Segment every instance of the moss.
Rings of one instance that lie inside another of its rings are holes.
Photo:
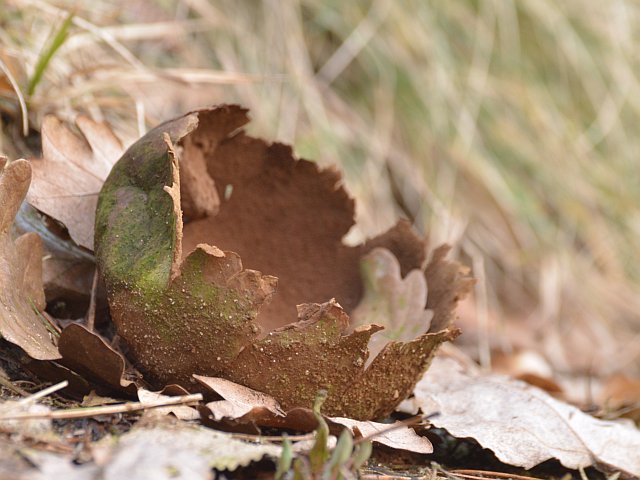
[[[96,256],[107,283],[133,282],[143,291],[168,285],[173,255],[176,245],[176,219],[171,196],[163,188],[173,184],[172,159],[164,138],[165,133],[176,143],[197,125],[197,118],[193,115],[189,115],[155,128],[128,149],[109,175],[100,194],[96,215]]]

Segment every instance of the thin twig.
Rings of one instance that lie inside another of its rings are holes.
[[[359,438],[354,440],[354,445],[368,441],[374,440],[375,442],[375,437],[382,435],[401,428],[413,426],[417,426],[419,423],[432,417],[438,415],[438,413],[434,413],[426,416],[416,416],[403,420],[397,422],[389,425],[389,427],[382,429],[364,437]]]
[[[518,475],[510,473],[489,471],[482,470],[468,469],[455,469],[450,471],[456,475],[466,479],[473,480],[488,479],[487,475],[491,475],[493,478],[500,479],[527,480],[538,480],[534,477]]]
[[[131,402],[123,404],[96,407],[80,408],[74,408],[54,411],[43,413],[22,413],[5,416],[0,416],[0,421],[11,420],[42,419],[71,419],[84,418],[101,415],[106,415],[131,412],[156,408],[161,407],[196,403],[203,400],[202,394],[193,394],[142,403],[140,402]]]
[[[272,442],[276,442],[283,441],[286,439],[297,442],[307,440],[313,440],[315,437],[315,432],[310,432],[312,433],[297,435],[275,435],[271,436],[267,435],[256,435],[237,433],[232,433],[232,437],[242,440],[257,442],[256,441],[266,440]]]
[[[56,392],[68,386],[68,381],[66,380],[59,383],[46,388],[18,401],[19,404],[24,404],[32,402]]]
[[[99,276],[97,266],[94,271],[90,297],[90,302],[87,313],[86,318],[86,328],[90,331],[94,331],[95,321],[97,288],[98,280]]]
[[[29,392],[26,391],[15,385],[7,378],[1,375],[0,376],[0,385],[17,394],[23,396],[29,395]]]

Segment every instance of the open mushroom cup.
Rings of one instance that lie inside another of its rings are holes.
[[[154,387],[174,383],[197,391],[193,374],[224,378],[273,396],[285,410],[295,407],[311,407],[319,389],[329,392],[323,410],[325,414],[365,420],[386,417],[411,391],[428,366],[438,346],[460,333],[452,324],[456,305],[473,283],[462,266],[446,259],[446,245],[429,251],[426,241],[413,232],[408,222],[401,222],[385,233],[357,246],[344,245],[343,238],[354,223],[354,202],[342,187],[340,174],[333,168],[323,169],[313,162],[294,158],[291,147],[250,137],[241,129],[248,121],[247,111],[239,106],[226,105],[193,112],[158,126],[132,145],[113,168],[101,191],[96,215],[95,248],[97,261],[106,285],[111,315],[121,338],[127,343],[128,357]]]

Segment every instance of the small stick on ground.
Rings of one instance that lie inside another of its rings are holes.
[[[524,480],[537,480],[536,477],[518,475],[510,473],[490,471],[470,469],[455,469],[450,471],[450,472],[464,479],[473,480],[501,479]]]
[[[140,402],[131,402],[123,404],[96,407],[64,409],[43,413],[21,413],[4,416],[0,416],[0,421],[11,420],[42,419],[51,419],[51,420],[84,418],[102,415],[107,415],[132,412],[168,406],[179,405],[189,405],[203,400],[202,394],[193,394],[142,403]]]
[[[232,436],[237,439],[256,442],[257,441],[266,440],[272,442],[281,442],[286,439],[297,442],[299,441],[312,440],[315,438],[315,434],[316,433],[312,432],[307,434],[293,435],[257,435],[237,433],[232,433]]]
[[[371,434],[366,436],[354,439],[354,445],[362,443],[366,441],[375,441],[375,437],[388,433],[392,431],[406,427],[410,427],[419,425],[422,422],[431,418],[438,415],[440,413],[435,413],[427,415],[420,415],[411,417],[404,420],[399,421]]]
[[[28,396],[18,401],[19,404],[24,404],[32,402],[56,392],[68,386],[68,382],[66,380],[59,383],[46,388]]]
[[[91,290],[90,298],[90,302],[86,316],[86,328],[90,331],[94,331],[95,322],[96,304],[97,288],[98,280],[99,276],[97,266],[94,272]]]

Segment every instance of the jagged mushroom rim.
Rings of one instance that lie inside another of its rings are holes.
[[[194,225],[214,220],[213,235],[223,236],[236,227],[237,211],[251,210],[256,202],[254,189],[272,188],[258,200],[276,205],[304,189],[301,201],[327,209],[329,221],[311,235],[323,236],[314,247],[322,253],[334,251],[352,269],[335,282],[345,284],[358,278],[357,262],[361,254],[379,245],[390,249],[399,259],[404,272],[425,264],[425,243],[402,222],[383,235],[349,251],[340,240],[353,223],[353,202],[341,186],[339,173],[332,169],[321,170],[315,163],[293,158],[290,147],[253,138],[238,129],[248,121],[246,110],[236,106],[222,106],[193,112],[156,127],[131,147],[113,168],[101,191],[96,218],[96,257],[105,281],[113,321],[129,349],[129,356],[152,384],[178,383],[194,389],[192,374],[222,377],[274,396],[284,408],[309,407],[320,387],[330,392],[324,410],[329,414],[371,419],[387,415],[407,395],[427,367],[438,345],[459,333],[450,325],[456,302],[468,291],[471,281],[458,264],[444,260],[447,248],[437,248],[425,270],[431,293],[426,307],[434,310],[433,331],[408,342],[390,342],[365,370],[369,338],[383,327],[376,325],[362,326],[349,333],[349,317],[340,304],[357,302],[357,293],[324,303],[306,302],[298,306],[298,321],[262,334],[257,315],[274,296],[277,278],[243,266],[238,252],[199,242],[184,259],[181,196],[189,197],[188,216],[203,215]],[[191,178],[210,179],[218,194],[208,195],[180,183],[181,167]],[[300,231],[317,228],[296,205],[290,215],[302,223]],[[243,257],[253,255],[242,234],[222,241],[238,241]],[[270,239],[280,233],[261,224],[260,214],[243,221],[258,222]],[[225,202],[223,191],[231,178],[235,197]],[[283,313],[272,309],[272,317],[282,322]],[[282,295],[296,288],[295,282],[289,282]],[[327,275],[315,283],[335,281]],[[268,261],[254,256],[252,262]],[[324,266],[317,262],[314,268],[321,270]]]

